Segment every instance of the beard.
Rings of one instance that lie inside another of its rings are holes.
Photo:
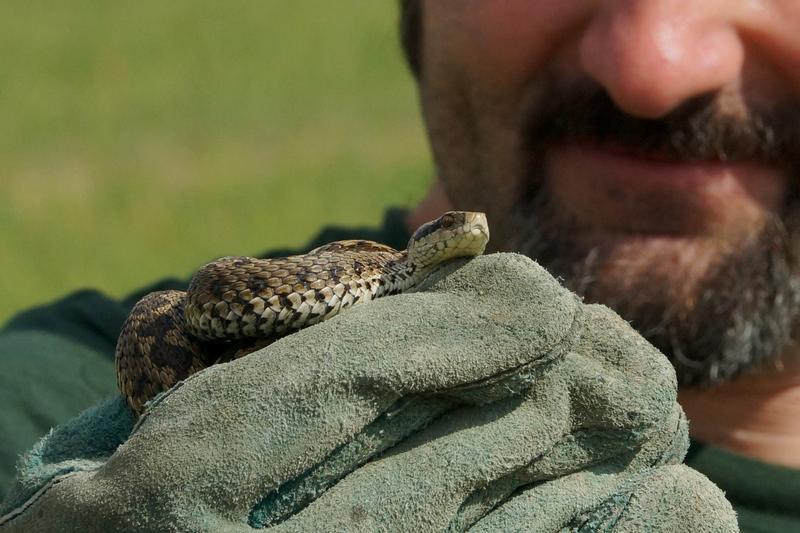
[[[640,119],[622,112],[600,88],[585,83],[565,88],[546,83],[523,131],[522,146],[531,155],[530,174],[522,180],[508,220],[509,248],[532,257],[590,303],[603,303],[616,311],[673,362],[680,385],[714,385],[766,364],[776,364],[791,344],[800,308],[800,164],[800,105],[787,105],[757,112],[751,105],[744,114],[727,111],[724,94],[708,95],[694,99],[660,120]],[[692,258],[679,270],[669,263],[643,259],[644,269],[633,268],[623,274],[624,282],[608,277],[609,270],[620,269],[617,244],[585,238],[592,233],[558,204],[548,186],[544,158],[548,146],[568,141],[623,150],[630,154],[672,161],[762,161],[784,170],[790,179],[784,207],[770,216],[761,229],[736,242],[715,242],[714,253]]]

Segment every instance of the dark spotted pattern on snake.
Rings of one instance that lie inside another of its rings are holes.
[[[225,257],[204,266],[194,275],[186,291],[165,291],[148,294],[136,304],[123,326],[116,348],[116,368],[118,387],[134,414],[141,415],[147,401],[203,368],[248,354],[289,333],[331,318],[343,310],[379,297],[409,290],[419,284],[434,267],[455,258],[476,256],[482,253],[490,236],[484,213],[455,211],[421,226],[411,237],[406,250],[398,251],[379,243],[361,240],[339,241],[322,246],[302,255],[270,259],[256,259],[248,257]]]

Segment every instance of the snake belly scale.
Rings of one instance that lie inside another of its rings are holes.
[[[403,292],[419,284],[434,267],[454,258],[475,256],[483,252],[490,236],[484,213],[453,211],[423,225],[413,233],[406,250],[400,251],[372,241],[354,240],[331,242],[302,255],[270,259],[256,259],[248,257],[225,257],[203,266],[193,277],[186,291],[162,291],[148,294],[135,305],[123,326],[116,348],[116,370],[118,387],[134,414],[141,415],[147,401],[203,368],[248,354],[292,332],[330,318],[348,308],[382,296]]]

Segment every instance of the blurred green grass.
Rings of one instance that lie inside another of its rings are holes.
[[[378,224],[387,205],[411,205],[422,196],[432,173],[413,86],[397,46],[395,2],[308,0],[276,2],[188,0],[123,2],[108,0],[73,0],[61,3],[38,0],[5,0],[0,3],[0,259],[0,323],[22,308],[54,299],[81,287],[96,287],[117,297],[166,275],[187,275],[208,259],[227,254],[254,254],[274,246],[303,245],[323,224]]]

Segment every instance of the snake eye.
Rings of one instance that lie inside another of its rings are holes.
[[[455,222],[455,220],[453,216],[449,214],[446,214],[441,217],[440,223],[442,228],[447,229],[453,226]]]

